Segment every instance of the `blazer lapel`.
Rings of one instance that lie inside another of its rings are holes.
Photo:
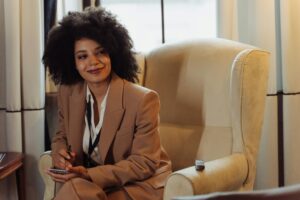
[[[100,139],[98,146],[100,150],[101,159],[103,164],[107,155],[108,151],[110,147],[113,142],[115,135],[119,128],[122,120],[123,118],[124,111],[123,104],[123,95],[124,81],[116,75],[112,73],[112,78],[108,95],[106,108],[101,132]]]
[[[82,144],[84,128],[84,121],[86,102],[85,103],[86,89],[86,83],[81,83],[83,84],[76,85],[73,90],[72,94],[69,97],[69,133],[70,137],[69,139],[69,143],[72,147],[72,152],[73,150],[76,154],[76,158],[77,162],[75,163],[81,164],[82,158],[83,160]]]

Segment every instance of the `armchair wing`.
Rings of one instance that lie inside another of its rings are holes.
[[[53,166],[52,165],[51,151],[46,151],[40,156],[39,165],[39,171],[43,180],[44,184],[45,182],[44,198],[42,199],[47,200],[52,200],[55,194],[55,183],[51,178],[51,177],[46,174],[45,171],[46,170]]]

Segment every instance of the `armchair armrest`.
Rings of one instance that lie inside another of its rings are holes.
[[[52,165],[51,151],[46,151],[40,156],[39,163],[39,171],[43,180],[45,184],[44,200],[48,200],[53,199],[53,198],[55,194],[55,183],[51,178],[51,177],[46,174],[45,171],[47,169],[53,166]]]
[[[189,195],[204,194],[219,191],[224,191],[239,190],[243,184],[247,177],[248,171],[248,167],[247,160],[244,154],[240,153],[236,153],[229,156],[211,161],[205,162],[205,169],[202,171],[196,171],[194,166],[183,169],[175,172],[170,175],[166,183],[164,194],[164,200],[169,200],[176,196],[184,196]]]

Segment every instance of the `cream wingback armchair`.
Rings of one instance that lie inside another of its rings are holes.
[[[259,144],[264,113],[264,109],[267,86],[269,62],[269,53],[249,45],[222,39],[203,39],[163,46],[150,52],[146,57],[145,76],[145,86],[154,89],[159,93],[161,101],[161,117],[160,132],[162,142],[172,161],[174,173],[168,178],[165,188],[164,199],[169,199],[175,196],[202,194],[217,191],[242,190],[252,190],[254,181],[256,169],[256,160]],[[194,163],[195,159],[205,160],[205,169],[200,172],[195,170]]]
[[[171,158],[174,172],[169,176],[165,186],[164,199],[168,200],[176,196],[203,194],[217,191],[246,190],[252,190],[256,169],[256,160],[260,139],[264,111],[269,63],[269,53],[249,45],[222,39],[202,39],[161,46],[139,57],[138,61],[143,71],[141,79],[143,85],[159,92],[161,103],[161,117],[160,132],[162,144]],[[39,164],[43,179],[47,184],[45,192],[45,199],[50,199],[54,192],[54,184],[51,179],[44,175],[43,170],[51,165],[50,157],[47,153],[42,156]],[[196,172],[194,165],[195,159],[205,160],[205,170]]]

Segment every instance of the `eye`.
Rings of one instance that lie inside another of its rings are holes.
[[[100,49],[96,51],[96,55],[99,56],[105,55],[106,53],[104,49]]]
[[[81,55],[77,55],[77,59],[79,60],[83,60],[87,58],[87,55],[85,54],[79,54]]]

